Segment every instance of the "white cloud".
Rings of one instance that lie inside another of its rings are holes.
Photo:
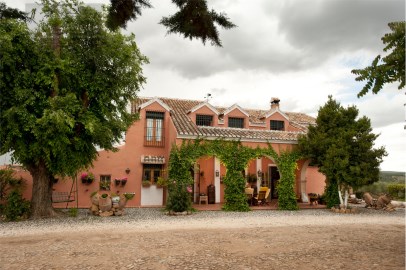
[[[376,147],[384,146],[388,152],[388,156],[384,158],[384,162],[380,165],[382,170],[391,171],[405,171],[406,165],[406,160],[405,156],[406,150],[406,131],[404,128],[405,122],[401,123],[393,124],[383,128],[378,128],[374,129],[374,133],[381,134],[376,141]]]
[[[224,47],[203,46],[200,41],[184,39],[178,35],[167,35],[164,27],[158,23],[162,17],[172,14],[176,9],[171,0],[151,0],[154,9],[146,9],[137,21],[129,23],[126,32],[134,32],[140,49],[152,62],[144,68],[144,73],[147,77],[147,83],[139,95],[146,96],[160,96],[203,100],[207,93],[212,93],[211,102],[216,105],[229,106],[236,103],[243,107],[264,109],[268,108],[271,97],[280,97],[282,110],[303,112],[316,116],[318,108],[324,104],[330,94],[343,105],[356,105],[360,111],[360,116],[364,115],[370,118],[375,131],[380,131],[379,144],[386,145],[389,154],[382,165],[382,169],[405,170],[404,157],[404,142],[405,133],[403,129],[405,96],[402,91],[397,90],[397,84],[387,86],[377,95],[368,94],[359,99],[355,96],[362,89],[363,83],[356,82],[351,70],[364,67],[369,64],[377,54],[382,54],[382,34],[388,32],[387,22],[398,20],[405,20],[405,2],[401,0],[260,0],[253,1],[239,0],[208,0],[209,6],[221,12],[226,12],[228,16],[238,27],[230,30],[219,30]],[[27,0],[5,0],[7,5],[23,9],[25,3],[34,2]],[[86,3],[108,3],[108,0],[90,0]]]

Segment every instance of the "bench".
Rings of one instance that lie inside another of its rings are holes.
[[[70,202],[75,201],[75,198],[74,193],[69,194],[69,192],[59,192],[53,191],[52,194],[52,201],[53,203]]]

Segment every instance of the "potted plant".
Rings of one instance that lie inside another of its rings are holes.
[[[81,180],[83,184],[86,184],[87,183],[87,179],[88,173],[86,172],[84,173],[82,173],[81,176]]]
[[[113,206],[117,204],[117,206],[120,201],[120,196],[116,195],[118,194],[112,193],[111,196]]]
[[[94,180],[94,176],[91,172],[87,173],[89,172],[85,172],[81,174],[81,180],[83,184],[91,184]]]
[[[151,185],[151,181],[147,180],[143,180],[142,182],[142,186],[145,187],[150,187]]]
[[[110,190],[110,182],[105,181],[101,181],[100,184],[100,189],[103,190]]]
[[[162,177],[158,177],[156,184],[157,187],[159,188],[168,186],[169,182],[168,184],[168,180]]]
[[[116,179],[114,180],[115,182],[116,187],[118,185],[120,185],[121,181],[121,179]]]
[[[135,194],[136,193],[124,193],[124,197],[128,200],[130,200],[134,198]]]
[[[127,181],[127,177],[123,177],[121,180],[121,185],[124,186],[126,185]]]
[[[247,179],[248,181],[246,182],[251,183],[256,183],[257,181],[257,176],[254,174],[250,174],[246,177],[249,179]]]
[[[103,212],[110,211],[112,207],[112,202],[111,198],[106,192],[99,197],[99,209]]]

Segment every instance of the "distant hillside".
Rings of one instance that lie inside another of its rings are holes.
[[[405,183],[405,172],[386,171],[381,171],[380,174],[380,182],[394,182]]]

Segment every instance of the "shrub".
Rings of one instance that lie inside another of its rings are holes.
[[[362,191],[356,191],[355,194],[356,198],[359,199],[363,199],[364,192]]]
[[[187,188],[181,185],[171,188],[169,195],[168,202],[166,208],[166,209],[171,210],[175,212],[180,212],[187,211],[191,209],[191,201],[190,194],[187,190]]]
[[[401,199],[405,199],[405,184],[399,184],[393,183],[387,185],[387,190],[390,196],[394,198]]]
[[[6,220],[11,221],[16,221],[28,217],[30,209],[30,202],[24,199],[19,191],[15,189],[11,191],[8,195],[6,199],[6,203],[4,209],[4,213]]]
[[[6,168],[8,169],[1,169],[0,172],[0,200],[3,200],[6,196],[11,190],[16,189],[20,191],[25,187],[25,183],[23,179],[21,178],[18,179],[13,176],[14,173],[12,169]]]
[[[326,205],[327,203],[327,208],[330,208],[338,204],[340,204],[340,201],[338,193],[338,184],[335,182],[337,181],[326,181],[325,193]]]
[[[369,192],[372,196],[377,197],[382,194],[389,194],[392,198],[397,199],[404,199],[405,197],[405,184],[401,184],[394,182],[389,183],[387,182],[377,182],[371,185],[365,186],[358,188],[356,194],[359,193]]]
[[[69,216],[73,217],[77,217],[78,215],[78,209],[76,208],[70,208],[69,211]]]
[[[319,204],[324,205],[326,204],[326,196],[324,192],[322,195],[320,195],[318,199],[319,199]]]

